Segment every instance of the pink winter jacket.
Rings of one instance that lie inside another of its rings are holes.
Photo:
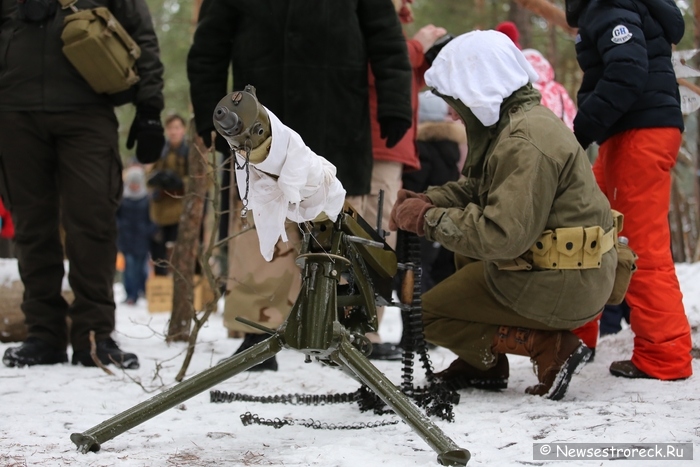
[[[573,122],[577,111],[574,103],[563,85],[554,80],[554,71],[549,61],[538,51],[534,49],[526,49],[521,51],[538,74],[540,79],[532,85],[542,94],[541,104],[551,110],[556,115],[573,131]]]

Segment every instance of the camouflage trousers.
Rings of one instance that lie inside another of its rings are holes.
[[[280,241],[276,244],[273,260],[269,263],[261,256],[257,232],[254,227],[253,214],[249,212],[244,227],[240,214],[241,203],[237,188],[233,187],[231,191],[233,195],[229,234],[232,238],[228,242],[228,268],[227,293],[224,310],[224,325],[228,330],[249,333],[261,332],[235,320],[236,317],[241,317],[270,328],[275,329],[286,320],[300,290],[301,284],[301,269],[294,263],[300,248],[301,237],[298,225],[287,221],[286,230],[289,239],[287,243]]]

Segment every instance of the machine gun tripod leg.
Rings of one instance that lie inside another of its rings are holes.
[[[347,341],[342,341],[339,351],[339,358],[345,366],[351,370],[359,379],[371,389],[425,441],[432,449],[438,453],[438,462],[442,465],[466,465],[470,457],[469,451],[458,446],[448,437],[426,416],[382,373],[360,352]]]
[[[85,453],[99,451],[103,443],[176,406],[202,392],[276,355],[282,348],[282,342],[279,336],[276,334],[240,353],[227,358],[217,365],[208,369],[149,399],[136,405],[82,433],[73,433],[70,437],[80,452]]]

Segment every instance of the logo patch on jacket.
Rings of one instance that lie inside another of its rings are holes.
[[[612,36],[611,40],[613,43],[620,44],[624,43],[628,41],[632,38],[632,33],[628,30],[626,26],[622,25],[617,25],[612,31]]]

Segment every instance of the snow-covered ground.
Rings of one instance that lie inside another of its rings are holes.
[[[261,426],[243,427],[238,416],[248,410],[265,418],[283,417],[308,418],[331,423],[371,422],[388,418],[360,412],[355,404],[309,407],[244,403],[210,404],[207,391],[104,444],[98,453],[78,454],[69,438],[71,433],[84,431],[173,385],[174,378],[182,363],[184,344],[167,345],[162,338],[169,314],[149,314],[142,300],[134,307],[119,304],[115,337],[123,348],[140,355],[141,369],[109,376],[99,369],[64,365],[16,369],[0,366],[0,466],[237,466],[260,465],[308,466],[437,466],[435,452],[405,424],[360,430],[315,430],[294,425],[277,429]],[[536,381],[527,358],[511,357],[511,375],[508,389],[501,392],[461,391],[461,403],[455,407],[456,422],[435,421],[456,444],[472,452],[471,466],[561,465],[566,466],[637,465],[636,461],[533,461],[533,443],[562,442],[639,443],[689,442],[700,448],[700,359],[693,360],[695,376],[683,381],[627,380],[611,376],[607,370],[611,361],[631,356],[632,332],[626,328],[619,334],[601,339],[594,363],[589,364],[574,379],[564,400],[556,402],[524,394],[525,387]],[[215,389],[257,395],[350,392],[358,388],[358,383],[338,371],[315,364],[304,364],[302,354],[284,350],[279,356],[279,372],[243,373],[219,385]],[[219,313],[201,333],[200,343],[189,371],[190,376],[209,367],[238,348],[240,340],[228,339]],[[696,349],[700,344],[700,263],[677,266]],[[398,310],[389,308],[381,330],[386,340],[398,341],[401,330]],[[393,381],[400,383],[400,362],[377,362],[377,366]],[[430,352],[437,371],[448,365],[455,356],[444,349]],[[692,461],[650,461],[645,465],[668,466],[700,465],[700,449]],[[0,274],[17,274],[12,268],[0,267]],[[116,299],[123,299],[123,289],[116,285]],[[13,344],[0,344],[1,352]]]

